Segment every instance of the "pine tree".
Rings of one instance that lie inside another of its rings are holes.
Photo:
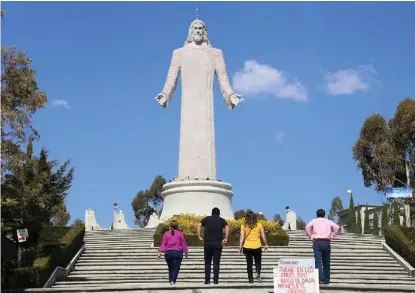
[[[378,215],[376,212],[374,215],[373,221],[373,225],[372,234],[375,235],[379,235],[379,222]]]
[[[393,215],[392,224],[394,225],[398,225],[399,227],[400,223],[399,208],[399,207],[397,202],[395,201],[393,204]]]
[[[358,211],[357,221],[357,225],[356,232],[358,234],[362,234],[362,222],[361,211],[361,207]]]
[[[365,210],[364,227],[364,234],[371,234],[371,230],[369,220],[369,214],[368,207],[367,204]]]
[[[356,213],[354,205],[353,197],[351,194],[350,199],[349,208],[348,212],[347,231],[350,233],[356,233]]]
[[[386,204],[384,204],[382,208],[382,213],[381,224],[382,234],[384,234],[385,227],[386,228],[389,224],[389,220],[388,209],[388,205]]]

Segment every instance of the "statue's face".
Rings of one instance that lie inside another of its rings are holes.
[[[204,40],[205,39],[206,31],[204,26],[202,23],[198,23],[198,22],[193,25],[192,30],[193,40],[196,42],[200,42]]]

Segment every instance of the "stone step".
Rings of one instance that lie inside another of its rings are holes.
[[[95,265],[107,264],[122,265],[126,265],[143,264],[154,263],[156,257],[155,255],[151,258],[143,258],[131,259],[130,257],[121,259],[122,258],[114,258],[116,259],[110,257],[106,258],[87,258],[83,257],[78,260],[77,265],[88,265],[86,264]],[[366,265],[370,265],[375,264],[380,266],[387,265],[400,266],[394,259],[390,258],[384,258],[386,259],[375,260],[371,260],[364,263]],[[356,259],[344,258],[342,259],[332,259],[331,262],[332,265],[338,264],[342,264],[346,265],[351,264],[361,264],[363,259]],[[230,263],[235,264],[246,264],[245,258],[241,257],[241,259],[237,260],[230,258],[225,258],[221,257],[221,264],[226,264]],[[266,265],[270,264],[274,265],[278,263],[279,258],[275,257],[276,258],[262,258],[262,263]],[[192,257],[191,255],[184,261],[187,263],[198,263],[203,262],[203,257]],[[164,261],[163,257],[160,261]]]
[[[147,255],[142,255],[131,257],[131,255],[121,256],[116,257],[108,256],[90,256],[84,255],[78,260],[78,264],[81,263],[134,263],[153,262],[156,260],[157,254],[151,254]],[[380,257],[373,259],[365,259],[364,256],[356,256],[352,257],[344,256],[340,256],[336,256],[331,258],[331,263],[342,262],[342,263],[355,262],[360,262],[365,261],[364,264],[371,263],[369,262],[378,263],[397,263],[394,259],[388,256]],[[222,255],[221,262],[233,262],[237,263],[246,261],[245,255]],[[281,259],[282,255],[262,255],[262,263],[271,262],[277,263]],[[204,258],[203,255],[196,255],[190,253],[187,258],[182,259],[185,262],[192,262],[196,261],[198,262],[203,261]],[[311,253],[308,258],[314,258]],[[161,256],[161,260],[165,261],[164,260],[164,256]]]
[[[374,244],[378,245],[385,241],[377,240],[350,240],[340,239],[336,239],[331,241],[332,245],[334,243],[354,244],[358,243],[374,245],[376,245]],[[289,237],[289,242],[292,243],[296,243],[311,242],[311,240],[307,238],[302,239]]]
[[[120,261],[106,262],[84,262],[79,261],[76,265],[78,269],[80,268],[93,266],[112,267],[151,266],[161,265],[165,266],[165,261],[162,259],[158,261],[155,259],[152,260],[136,261],[118,262]],[[383,263],[374,262],[372,263],[368,262],[363,264],[361,263],[349,263],[345,262],[339,263],[332,260],[331,265],[332,269],[339,266],[346,267],[361,267],[368,268],[373,267],[374,269],[379,268],[396,268],[403,269],[397,262]],[[225,260],[221,259],[221,266],[246,266],[246,259],[234,260]],[[197,266],[204,267],[204,259],[184,259],[181,266]],[[277,260],[262,260],[262,266],[277,266]]]
[[[124,280],[138,280],[142,279],[144,273],[136,272],[135,273],[123,274],[101,273],[103,274],[73,274],[71,273],[66,281],[70,282],[73,281],[97,281],[95,280],[101,281]],[[412,278],[405,274],[397,275],[388,275],[366,274],[356,274],[356,272],[350,272],[346,276],[344,273],[334,272],[330,275],[332,280],[349,280],[352,282],[357,279],[374,280],[374,281],[379,280],[380,281],[384,280],[397,281],[405,281],[414,282],[414,278]],[[232,278],[234,279],[238,278],[244,280],[247,275],[246,271],[240,272],[236,274],[224,274],[221,270],[220,277],[222,279]],[[185,272],[181,271],[178,275],[182,278],[188,278],[189,280],[193,278],[200,278],[204,276],[204,271],[201,270],[196,276],[189,277]],[[154,275],[150,274],[146,276],[146,279],[165,279],[167,275],[167,268],[163,274]],[[273,279],[272,272],[266,271],[261,274],[264,279],[269,278]]]
[[[139,243],[150,243],[155,242],[150,238],[146,239],[128,239],[108,240],[104,239],[86,240],[85,242],[86,244],[105,245],[125,245]],[[357,246],[370,247],[382,247],[382,242],[376,242],[372,243],[364,242],[351,242],[338,241],[330,243],[332,247],[342,246],[353,247]],[[308,240],[304,241],[296,241],[290,240],[288,246],[312,246],[312,242]],[[283,245],[278,247],[284,247]]]
[[[332,254],[337,252],[342,253],[377,253],[384,251],[382,247],[363,248],[357,247],[332,247]],[[96,246],[86,245],[88,251],[104,251],[109,252],[118,250],[123,251],[127,250],[130,251],[140,249],[135,246],[125,245],[126,246],[121,245],[101,246]],[[269,247],[268,252],[284,252],[289,251],[291,252],[312,251],[312,246],[289,247],[285,246],[281,246],[277,247]],[[231,251],[239,251],[239,248],[236,246],[225,246],[222,251],[224,252]],[[189,251],[204,251],[203,247],[189,247]],[[157,251],[159,247],[147,247],[148,248]],[[145,249],[146,247],[139,247]]]
[[[199,283],[191,283],[181,284],[179,283],[173,286],[169,284],[127,284],[107,285],[99,287],[60,288],[46,288],[26,289],[25,292],[51,292],[58,293],[63,292],[67,293],[72,292],[123,292],[166,293],[176,292],[187,293],[237,293],[241,292],[248,293],[273,293],[273,283],[235,284],[204,285]],[[409,286],[387,285],[372,285],[344,284],[341,283],[337,284],[331,284],[328,286],[321,286],[320,293],[326,293],[331,292],[335,293],[339,292],[346,293],[366,292],[364,293],[392,292],[396,293],[413,292],[413,288]]]
[[[128,256],[133,257],[152,257],[152,255],[157,255],[157,251],[150,253],[145,253],[138,251],[109,251],[97,250],[95,251],[85,251],[82,257],[91,256],[96,256],[103,257],[101,256],[116,257],[124,257]],[[378,253],[340,253],[332,254],[332,259],[335,259],[339,257],[356,258],[362,258],[362,260],[367,260],[372,258],[376,259],[379,258],[390,257],[386,252],[380,252]],[[290,251],[270,253],[270,252],[262,254],[264,258],[271,257],[313,257],[313,250],[307,251],[298,251],[294,252]],[[222,253],[222,257],[238,257],[240,254],[236,251],[233,253]],[[190,251],[189,255],[199,256],[203,256],[203,252]]]
[[[134,241],[132,242],[150,241],[154,241],[154,238],[152,237],[139,237],[123,238],[119,238],[119,237],[115,239],[110,238],[98,237],[96,238],[84,238],[84,241],[87,243],[92,243],[96,242],[103,243],[103,242],[110,243],[120,243]]]
[[[68,278],[64,281],[58,282],[49,292],[117,292],[172,293],[178,292],[195,293],[193,289],[200,289],[200,293],[269,293],[273,292],[273,269],[281,257],[304,257],[313,258],[312,243],[305,234],[305,231],[287,231],[290,238],[289,246],[283,247],[270,247],[270,251],[262,255],[262,271],[263,283],[247,284],[246,260],[244,256],[239,255],[238,247],[224,246],[221,261],[221,283],[216,285],[203,286],[204,274],[203,247],[189,247],[189,257],[183,261],[179,275],[178,283],[174,286],[169,285],[167,281],[167,266],[164,259],[156,260],[158,247],[152,247],[154,230],[138,229],[134,230],[119,230],[87,232],[85,237],[86,249]],[[369,235],[339,234],[332,242],[331,272],[332,282],[329,286],[322,286],[320,293],[353,293],[361,292],[372,293],[376,292],[415,293],[415,278],[410,278],[402,267],[383,250],[382,242],[385,238]]]
[[[273,282],[255,283],[251,285],[245,283],[237,284],[224,284],[220,283],[217,285],[202,285],[199,283],[193,283],[187,282],[185,283],[179,283],[173,286],[166,284],[156,284],[152,283],[148,284],[128,284],[106,285],[99,287],[88,287],[66,288],[52,288],[52,290],[38,289],[33,289],[25,290],[25,292],[106,292],[137,292],[145,290],[158,293],[175,291],[180,292],[187,292],[184,290],[189,290],[188,292],[196,293],[191,289],[199,289],[201,293],[205,293],[207,288],[212,288],[213,292],[218,292],[218,289],[228,289],[239,290],[239,292],[246,292],[246,289],[255,288],[256,293],[268,292],[273,292]],[[379,285],[375,285],[341,283],[331,284],[328,286],[321,286],[322,289],[332,293],[334,289],[340,292],[360,292],[364,291],[381,292],[391,292],[398,293],[409,292],[413,293],[413,286],[403,285],[387,285],[383,284]]]
[[[55,287],[74,286],[97,286],[110,283],[112,284],[135,283],[149,283],[157,281],[158,282],[166,282],[167,276],[162,279],[155,277],[149,277],[144,279],[138,280],[133,278],[129,279],[122,279],[100,280],[69,281],[60,281],[55,284]],[[415,280],[411,279],[391,280],[379,279],[381,280],[365,279],[362,278],[358,279],[332,279],[331,282],[332,284],[341,283],[348,283],[371,284],[390,284],[411,285],[415,285]],[[226,276],[220,276],[221,283],[244,283],[241,280]],[[203,275],[198,278],[191,279],[192,282],[197,282],[204,283],[204,277]],[[272,276],[263,276],[262,279],[263,282],[273,282]],[[184,279],[179,273],[178,282],[190,281],[188,279]]]
[[[86,271],[87,270],[76,270],[72,271],[71,276],[89,276],[89,277],[101,275],[113,275],[111,276],[120,275],[139,275],[147,277],[149,274],[149,270],[153,270],[150,275],[157,276],[165,276],[167,268],[166,269],[166,265],[164,269],[160,268],[159,271],[152,267],[148,267],[147,270],[140,270],[128,268],[122,269],[111,269],[101,270],[98,268],[90,268]],[[331,273],[336,274],[348,274],[353,273],[356,275],[381,275],[385,276],[400,275],[407,273],[403,270],[360,270],[358,274],[354,269],[347,268],[335,268],[331,269]],[[184,267],[180,271],[182,275],[188,277],[188,278],[200,276],[200,274],[204,274],[204,268],[197,268],[193,269]],[[246,270],[243,268],[235,268],[237,269],[221,270],[221,275],[227,275],[237,277],[244,277],[246,274]],[[265,276],[268,274],[272,275],[272,268],[267,269],[265,266],[263,270],[263,275]]]
[[[364,238],[356,237],[358,238],[348,237],[337,237],[331,241],[340,241],[359,242],[380,242],[385,241],[384,239],[376,238]],[[305,235],[299,236],[295,236],[289,235],[289,239],[292,240],[306,240],[310,241],[310,239]]]
[[[122,249],[127,248],[127,249],[140,247],[151,247],[153,246],[153,242],[147,241],[142,241],[138,242],[129,244],[125,244],[115,243],[111,244],[107,243],[96,243],[98,244],[90,243],[85,243],[85,247],[92,249],[99,248],[99,249],[104,248],[118,248]]]

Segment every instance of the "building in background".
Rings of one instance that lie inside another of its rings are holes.
[[[371,229],[373,229],[373,222],[374,216],[377,212],[379,221],[378,220],[379,226],[379,230],[381,228],[382,206],[376,205],[367,205],[368,209],[369,217],[369,224]],[[339,212],[338,213],[338,223],[341,229],[342,234],[343,233],[347,233],[348,208]],[[362,234],[364,233],[364,224],[366,205],[358,205],[355,207],[356,213],[356,219],[358,218],[359,212],[361,216]],[[402,226],[403,223],[403,216],[400,216],[400,220]],[[388,214],[390,211],[390,209],[388,209]]]

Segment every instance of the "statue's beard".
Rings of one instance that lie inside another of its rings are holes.
[[[196,42],[203,42],[205,40],[204,36],[200,35],[196,35],[198,34],[194,35],[193,36],[193,40]]]

